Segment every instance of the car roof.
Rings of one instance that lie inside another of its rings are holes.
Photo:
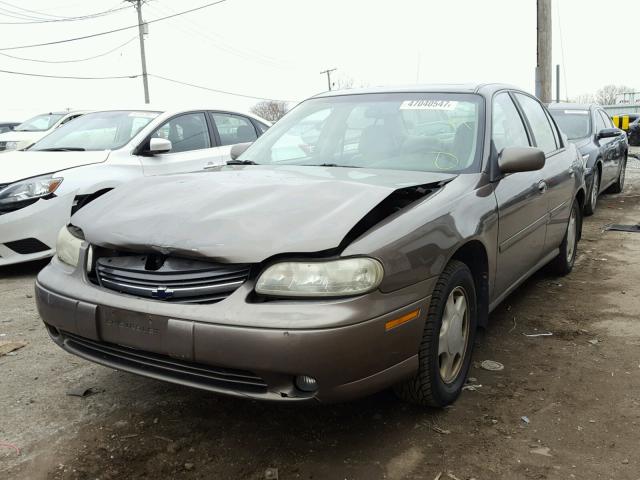
[[[589,110],[593,108],[601,108],[600,104],[594,103],[580,103],[562,102],[557,103],[552,103],[547,106],[551,110]]]
[[[91,113],[107,112],[112,111],[127,111],[150,112],[157,112],[163,115],[168,116],[193,111],[213,111],[233,113],[251,117],[269,126],[273,123],[244,109],[214,107],[199,105],[193,105],[177,107],[171,107],[154,104],[145,104],[143,105],[126,105],[121,107],[103,108],[92,110]]]
[[[383,86],[330,91],[318,94],[310,98],[321,98],[337,96],[369,94],[396,93],[475,93],[490,94],[496,91],[506,89],[522,91],[520,88],[511,85],[500,83],[458,83],[456,84],[423,84],[392,86]]]

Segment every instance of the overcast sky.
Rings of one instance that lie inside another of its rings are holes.
[[[242,94],[297,101],[327,89],[326,78],[318,73],[327,68],[337,68],[333,79],[353,78],[355,85],[390,85],[443,82],[492,81],[511,83],[533,93],[536,58],[536,0],[229,0],[219,5],[150,25],[146,43],[149,73],[208,87]],[[553,64],[562,63],[566,72],[561,96],[593,92],[607,83],[625,84],[640,90],[640,62],[629,61],[640,54],[630,32],[613,19],[640,19],[640,2],[633,0],[553,0]],[[33,78],[0,73],[0,120],[27,116],[35,113],[69,107],[86,109],[143,104],[142,79],[96,80],[72,80]],[[0,26],[0,48],[52,41],[85,35],[135,24],[137,20],[134,8],[127,9],[92,20]],[[0,70],[71,76],[106,76],[140,74],[139,46],[136,40],[113,52],[92,60],[72,63],[37,63],[0,56]],[[31,59],[58,61],[81,59],[104,53],[136,37],[136,28],[108,35],[59,45],[0,52]],[[150,81],[151,103],[163,105],[194,104],[212,107],[247,109],[257,100],[225,95],[176,84],[152,77]],[[128,4],[117,0],[3,0],[0,4],[0,22],[18,22],[15,12],[38,17],[14,6],[58,16],[80,16]],[[148,0],[143,9],[145,21],[205,4],[212,0]]]

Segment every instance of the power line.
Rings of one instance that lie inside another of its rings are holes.
[[[287,100],[275,99],[244,94],[237,93],[223,90],[215,89],[208,87],[178,80],[150,73],[149,76],[153,77],[170,82],[204,90],[210,91],[223,94],[258,100],[276,101],[285,102],[296,102],[293,100]]]
[[[85,58],[78,59],[64,60],[45,60],[28,58],[20,57],[0,52],[0,55],[14,59],[24,61],[52,64],[56,64],[77,63],[103,57],[120,49],[124,47],[138,38],[137,36],[131,38],[124,43],[106,52],[93,56]]]
[[[175,26],[190,36],[197,36],[208,41],[217,49],[246,60],[257,61],[274,68],[278,68],[282,69],[285,62],[281,60],[268,56],[256,51],[241,48],[225,41],[223,36],[216,33],[215,30],[209,29],[204,32],[201,25],[195,20],[185,17],[180,19],[188,28],[182,28],[178,25]],[[161,15],[169,13],[176,13],[171,8],[158,2],[153,4],[149,3],[147,6],[158,11]]]
[[[5,70],[0,70],[0,73],[34,77],[50,78],[63,79],[86,80],[102,80],[125,79],[133,79],[142,76],[138,74],[131,75],[111,76],[97,77],[75,76],[63,76],[42,74],[22,72],[13,71]]]
[[[19,12],[10,12],[9,10],[3,9],[0,11],[0,15],[8,16],[8,17],[25,20],[29,19],[29,21],[9,22],[0,22],[0,24],[7,25],[24,25],[33,24],[54,23],[87,20],[98,18],[127,9],[132,8],[129,6],[124,6],[126,7],[114,8],[101,12],[74,17],[44,18],[11,15],[1,12],[4,11],[17,14]]]
[[[8,47],[0,48],[0,51],[4,51],[45,46],[53,45],[70,42],[92,38],[122,31],[134,28],[139,28],[138,24],[128,26],[103,32],[73,38],[54,41],[35,44]],[[218,0],[204,5],[170,15],[163,17],[147,21],[144,23],[149,24],[154,23],[183,15],[226,2],[228,0]]]

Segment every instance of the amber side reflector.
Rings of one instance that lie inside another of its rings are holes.
[[[393,320],[391,320],[385,323],[385,330],[388,331],[410,321],[416,318],[420,315],[420,309],[417,309]]]

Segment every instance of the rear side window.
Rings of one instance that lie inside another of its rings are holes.
[[[498,153],[504,148],[509,147],[526,147],[530,146],[529,140],[522,120],[510,96],[506,92],[496,95],[493,101],[492,130],[492,138],[495,148]]]
[[[531,128],[537,146],[547,154],[554,151],[558,148],[552,128],[541,104],[536,100],[526,95],[515,93],[516,97],[522,108]]]
[[[236,115],[217,113],[212,113],[220,137],[221,145],[232,145],[242,143],[252,142],[257,139],[256,129],[248,118]]]

